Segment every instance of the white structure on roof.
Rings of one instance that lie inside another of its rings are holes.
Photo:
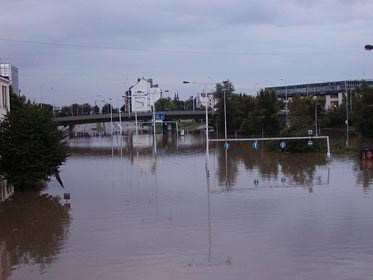
[[[162,93],[160,89],[156,83],[154,86],[152,79],[144,80],[146,79],[142,78],[138,79],[137,83],[129,88],[129,90],[126,94],[126,108],[131,112],[147,112],[152,111],[152,105],[162,97]]]
[[[0,76],[0,95],[1,93],[0,100],[0,121],[1,121],[10,109],[10,103],[9,88],[10,82],[6,77]]]
[[[13,93],[20,95],[19,83],[18,68],[15,66],[11,64],[7,63],[0,63],[0,75],[4,77],[7,77],[9,80],[13,90]]]

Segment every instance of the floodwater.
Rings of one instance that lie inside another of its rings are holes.
[[[141,135],[137,137],[72,139],[70,143],[72,155],[61,169],[61,175],[65,188],[61,188],[56,180],[52,179],[41,193],[16,193],[8,200],[9,187],[2,183],[2,201],[0,207],[0,279],[223,279],[373,279],[373,196],[372,192],[373,168],[370,163],[361,163],[357,157],[339,157],[332,154],[332,159],[327,159],[325,154],[302,154],[264,153],[261,148],[254,150],[249,142],[232,142],[226,154],[222,143],[211,143],[207,159],[204,139],[200,136],[158,136],[156,153],[152,147],[151,135]],[[63,199],[63,193],[71,193],[69,202]]]

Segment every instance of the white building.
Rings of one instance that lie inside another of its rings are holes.
[[[197,96],[196,106],[197,108],[206,107],[206,105],[208,109],[210,108],[214,108],[216,104],[216,100],[214,94],[215,93],[199,93]]]
[[[7,63],[1,63],[0,66],[0,75],[8,78],[12,87],[14,93],[18,95],[20,95],[19,83],[18,68],[15,66],[11,64]]]
[[[0,95],[1,93],[0,100],[0,121],[3,119],[6,114],[10,109],[10,102],[9,89],[10,81],[6,78],[2,76],[0,76]]]
[[[129,88],[129,90],[126,94],[126,107],[129,112],[147,112],[152,111],[152,107],[155,102],[159,100],[162,96],[161,89],[155,84],[154,86],[152,79],[144,80],[146,79],[142,78],[138,79],[137,83]]]

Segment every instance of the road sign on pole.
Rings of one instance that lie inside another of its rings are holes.
[[[258,149],[258,143],[256,140],[252,145],[252,146],[255,150]]]

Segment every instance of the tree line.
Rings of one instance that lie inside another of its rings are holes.
[[[334,108],[325,109],[325,97],[303,97],[293,96],[286,107],[285,101],[279,100],[274,90],[260,90],[255,96],[242,93],[236,93],[234,86],[231,82],[216,84],[214,95],[217,102],[214,108],[217,116],[208,124],[215,127],[219,132],[224,133],[224,94],[225,99],[227,126],[227,133],[244,135],[256,137],[263,136],[305,136],[309,130],[314,130],[324,128],[343,128],[347,117],[346,108],[349,111],[349,125],[359,131],[365,137],[373,137],[373,89],[365,82],[359,87],[344,94],[342,104]],[[100,108],[96,105],[92,106],[88,103],[82,104],[75,103],[69,106],[63,106],[54,116],[84,115],[101,113],[106,114],[111,112],[116,113],[120,110],[124,114],[126,110],[124,105],[120,108],[113,108],[109,103]],[[156,111],[204,110],[204,106],[197,109],[196,98],[191,97],[184,101],[180,100],[176,93],[174,98],[160,98],[155,104]],[[345,106],[348,99],[348,108]],[[288,112],[284,111],[287,106]]]

